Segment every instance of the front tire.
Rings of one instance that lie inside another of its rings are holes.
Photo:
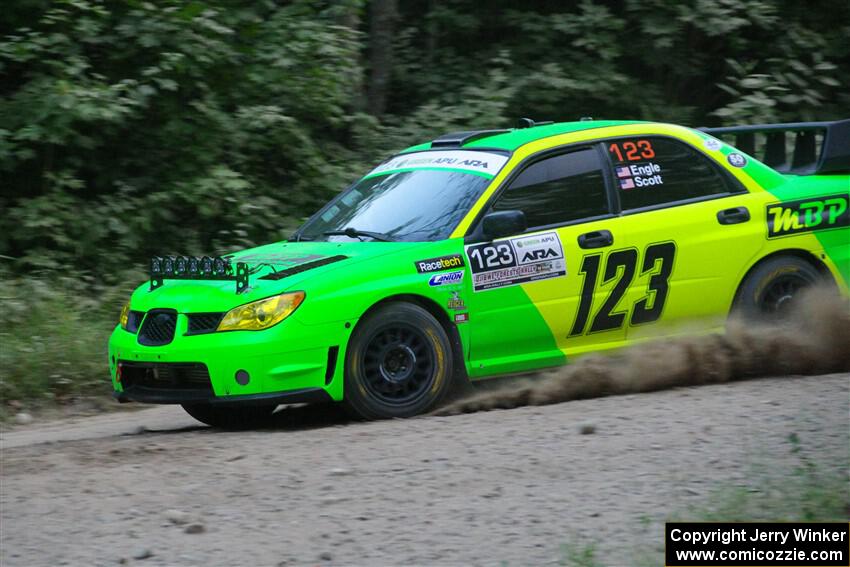
[[[760,264],[745,278],[739,290],[734,309],[746,317],[753,319],[776,319],[787,315],[802,291],[824,280],[823,276],[811,264],[796,256],[782,255],[767,260]]]
[[[407,303],[392,303],[378,309],[361,322],[356,329],[347,350],[345,365],[344,404],[350,413],[365,419],[376,419],[408,417],[428,411],[441,401],[451,387],[453,363],[451,343],[444,329],[432,315],[420,307]]]
[[[269,423],[272,415],[277,406],[265,405],[215,405],[207,403],[199,403],[195,404],[181,404],[184,410],[195,419],[205,424],[222,429],[239,430],[260,427]]]

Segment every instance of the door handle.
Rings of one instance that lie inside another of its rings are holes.
[[[600,230],[598,231],[589,232],[578,236],[578,243],[581,248],[590,249],[600,248],[612,245],[614,241],[612,233],[607,230]]]
[[[751,218],[748,209],[745,207],[736,207],[733,208],[722,210],[717,213],[717,219],[720,224],[727,225],[736,224],[746,222]]]

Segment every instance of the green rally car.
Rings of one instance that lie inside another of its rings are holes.
[[[363,418],[404,417],[427,411],[440,401],[455,381],[527,371],[567,363],[570,357],[678,333],[685,324],[720,330],[733,307],[752,313],[783,311],[800,288],[825,279],[847,293],[850,271],[850,120],[698,130],[661,123],[610,121],[535,124],[525,119],[517,129],[457,132],[411,148],[383,162],[316,213],[289,240],[218,257],[162,257],[151,260],[151,279],[133,293],[109,342],[109,362],[115,394],[119,401],[180,404],[199,421],[218,426],[248,425],[264,421],[280,403],[338,401]]]

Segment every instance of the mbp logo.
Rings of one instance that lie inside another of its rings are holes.
[[[465,264],[462,256],[458,254],[441,257],[418,261],[414,263],[418,273],[429,273],[436,272],[463,267]]]
[[[805,199],[768,205],[766,210],[768,230],[768,239],[806,232],[850,226],[850,211],[847,206],[850,202],[850,195],[845,194],[818,198]]]

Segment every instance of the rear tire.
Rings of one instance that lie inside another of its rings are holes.
[[[254,428],[266,425],[271,421],[271,416],[277,406],[265,405],[215,405],[207,403],[199,403],[197,404],[182,404],[183,409],[195,419],[205,424],[222,429],[237,430]]]
[[[407,303],[392,303],[378,309],[361,322],[356,329],[347,349],[345,365],[344,404],[349,413],[364,419],[376,419],[408,417],[428,411],[440,402],[451,387],[453,368],[453,355],[450,341],[444,329],[432,315],[420,307]]]
[[[787,314],[798,298],[800,292],[824,280],[820,272],[808,262],[796,256],[784,255],[771,258],[758,265],[745,279],[739,289],[735,304],[735,310],[747,318],[767,320],[781,318]]]

